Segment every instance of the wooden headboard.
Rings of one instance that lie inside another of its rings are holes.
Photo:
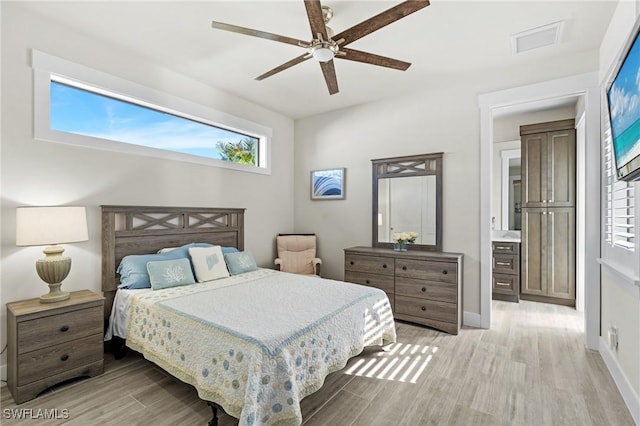
[[[102,288],[105,298],[105,317],[108,321],[119,280],[116,270],[122,258],[127,255],[155,253],[162,248],[175,247],[190,243],[196,242],[235,247],[244,250],[244,208],[229,209],[225,208],[134,206],[102,206]]]

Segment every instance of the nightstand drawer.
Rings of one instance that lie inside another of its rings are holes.
[[[492,245],[493,252],[496,254],[519,254],[519,249],[520,243],[512,242],[493,242]]]
[[[45,348],[18,356],[17,362],[18,374],[18,386],[22,386],[38,380],[98,361],[103,360],[103,338],[102,333],[80,339]]]
[[[394,276],[372,274],[368,273],[349,271],[345,271],[345,281],[349,282],[373,287],[378,288],[388,293],[394,293]]]
[[[394,276],[394,259],[385,257],[364,256],[348,254],[345,257],[345,271],[351,271],[371,273]]]
[[[397,277],[395,284],[395,291],[397,295],[442,301],[450,303],[456,303],[457,297],[457,288],[456,284],[440,282],[418,280],[400,277]]]
[[[493,274],[493,291],[497,293],[512,294],[516,294],[518,287],[518,283],[520,279],[519,275],[497,274]]]
[[[410,315],[410,316],[427,318],[445,322],[456,323],[457,319],[457,309],[455,304],[422,299],[409,298],[404,296],[396,295],[395,300],[395,311],[399,314]]]
[[[453,284],[457,284],[457,264],[453,263],[433,261],[426,261],[406,259],[396,259],[395,276],[402,277],[428,280],[433,281],[448,282]]]
[[[18,354],[22,354],[47,347],[51,345],[73,340],[90,335],[103,333],[103,306],[96,306],[89,308],[76,310],[62,314],[47,316],[36,319],[20,322],[18,326],[17,340]]]

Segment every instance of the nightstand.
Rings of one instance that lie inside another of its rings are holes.
[[[60,302],[43,304],[36,298],[7,304],[8,382],[8,386],[17,404],[30,400],[46,389],[65,380],[83,376],[92,377],[103,373],[103,311],[104,297],[87,290],[71,292],[70,299]]]

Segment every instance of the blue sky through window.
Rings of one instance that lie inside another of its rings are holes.
[[[258,146],[257,138],[234,132],[139,105],[106,96],[51,80],[50,97],[50,129],[139,145],[214,159],[222,158],[216,148],[216,142],[237,142],[244,139],[254,140]]]

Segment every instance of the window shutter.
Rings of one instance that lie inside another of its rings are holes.
[[[626,249],[631,251],[635,251],[635,225],[634,186],[626,182],[617,180],[613,155],[611,128],[605,129],[604,152],[604,168],[606,188],[606,207],[604,229],[605,239],[608,244]]]

